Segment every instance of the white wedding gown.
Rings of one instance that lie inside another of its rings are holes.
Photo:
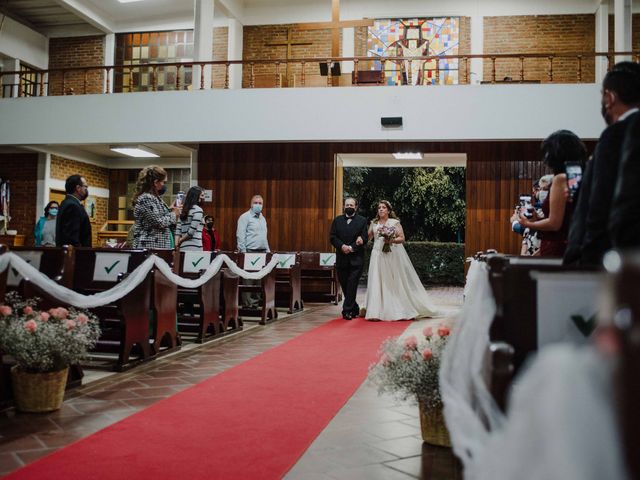
[[[366,313],[365,318],[390,321],[436,316],[437,310],[432,306],[428,296],[402,244],[391,244],[391,251],[387,253],[383,252],[384,239],[378,235],[379,224],[373,223],[374,242],[369,265],[366,299],[365,303]],[[396,219],[387,219],[386,226],[395,226],[401,223]]]

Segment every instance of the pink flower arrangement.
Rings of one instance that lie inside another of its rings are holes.
[[[369,378],[373,383],[377,384],[379,392],[389,392],[394,393],[402,399],[413,397],[429,408],[439,408],[442,404],[439,389],[439,372],[441,355],[451,334],[450,328],[444,324],[422,328],[421,335],[410,335],[404,338],[393,337],[388,339],[382,344],[380,360],[370,367]]]
[[[61,370],[70,365],[80,363],[86,356],[89,349],[94,346],[100,334],[98,319],[88,312],[60,307],[44,311],[38,310],[36,300],[31,299],[24,301],[14,291],[5,296],[6,305],[0,305],[0,349],[13,357],[21,370],[29,372],[51,372]]]

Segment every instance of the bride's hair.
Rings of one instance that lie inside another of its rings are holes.
[[[389,218],[398,219],[398,218],[392,208],[391,203],[387,200],[380,200],[377,204],[376,208],[376,212],[380,204],[384,204],[387,208],[389,212]],[[376,213],[376,216],[373,221],[375,223],[379,221],[379,215]]]

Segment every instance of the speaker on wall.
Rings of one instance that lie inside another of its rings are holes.
[[[384,127],[401,127],[403,124],[403,118],[401,117],[381,117],[381,125]]]

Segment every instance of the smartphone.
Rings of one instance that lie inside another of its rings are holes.
[[[579,189],[582,178],[582,168],[580,164],[575,163],[571,163],[566,165],[567,184],[569,192],[569,197],[573,200]]]
[[[519,198],[520,209],[527,218],[531,218],[533,209],[533,207],[531,203],[531,195],[523,194],[521,194]]]
[[[177,194],[175,202],[176,206],[178,206],[179,207],[183,205],[185,196],[185,192],[183,191],[179,191]]]

